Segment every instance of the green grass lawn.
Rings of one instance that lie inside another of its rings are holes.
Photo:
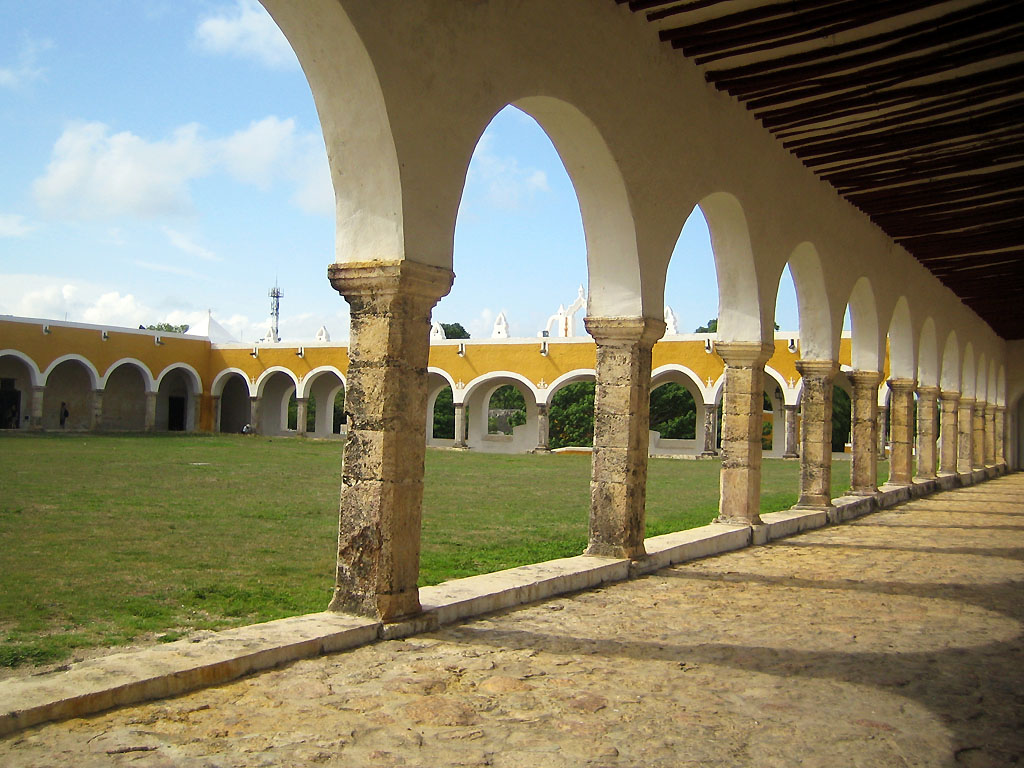
[[[58,661],[76,648],[122,644],[141,637],[172,640],[193,629],[218,628],[322,610],[330,598],[334,568],[342,443],[233,436],[121,436],[8,434],[0,437],[0,666]],[[588,455],[494,455],[432,450],[427,453],[421,585],[582,552],[586,542],[590,460]],[[658,459],[649,464],[647,534],[652,535],[707,524],[717,514],[719,462]],[[796,501],[799,463],[766,459],[763,470],[762,512],[787,508]],[[835,496],[848,486],[848,462],[839,462],[832,471]]]

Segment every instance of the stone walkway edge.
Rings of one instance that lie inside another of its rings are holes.
[[[419,590],[423,613],[405,621],[385,624],[369,619],[328,611],[210,633],[138,651],[117,653],[70,665],[66,670],[27,678],[12,678],[0,683],[0,737],[43,723],[93,714],[120,706],[178,695],[300,659],[350,649],[380,640],[409,636],[465,619],[646,574],[676,564],[767,542],[834,523],[839,523],[931,493],[971,485],[1006,473],[1005,466],[914,482],[911,486],[882,486],[876,495],[833,499],[833,507],[820,509],[794,509],[762,515],[763,526],[733,526],[719,523],[645,539],[647,559],[634,561],[588,556],[569,557],[446,582]]]

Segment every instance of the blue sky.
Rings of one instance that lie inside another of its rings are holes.
[[[0,313],[129,326],[157,322],[198,323],[208,309],[243,342],[264,334],[269,305],[266,293],[276,279],[283,291],[281,333],[287,339],[309,339],[325,324],[336,341],[347,337],[347,306],[325,280],[326,267],[333,255],[333,202],[323,142],[309,88],[286,41],[255,0],[74,0],[0,0],[0,265]],[[510,107],[496,117],[480,142],[469,169],[454,242],[456,285],[435,311],[436,320],[463,323],[475,338],[489,336],[495,315],[504,310],[515,336],[535,336],[561,304],[570,304],[586,278],[585,247],[577,200],[552,144],[532,119]],[[670,267],[665,300],[679,317],[679,331],[688,332],[717,314],[717,289],[707,228],[698,213],[686,223]],[[780,293],[779,323],[785,330],[796,326],[792,283],[785,275]]]

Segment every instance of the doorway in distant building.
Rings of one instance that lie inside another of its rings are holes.
[[[21,393],[15,386],[15,378],[1,378],[0,383],[0,429],[17,429],[20,424]]]
[[[186,431],[186,414],[187,398],[183,397],[171,396],[168,399],[168,431]]]

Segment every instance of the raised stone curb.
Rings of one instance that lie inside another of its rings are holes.
[[[790,510],[762,515],[762,526],[715,524],[645,539],[646,557],[640,561],[589,556],[570,557],[447,582],[419,590],[423,613],[408,620],[385,624],[347,614],[324,612],[226,630],[139,651],[118,653],[72,665],[67,671],[0,682],[0,737],[48,721],[68,719],[134,703],[171,696],[217,684],[292,661],[431,630],[456,621],[653,572],[672,565],[763,543],[832,523],[850,520],[939,490],[976,484],[986,474],[983,470],[969,475],[948,475],[907,486],[883,486],[877,495],[837,497],[829,510]]]

